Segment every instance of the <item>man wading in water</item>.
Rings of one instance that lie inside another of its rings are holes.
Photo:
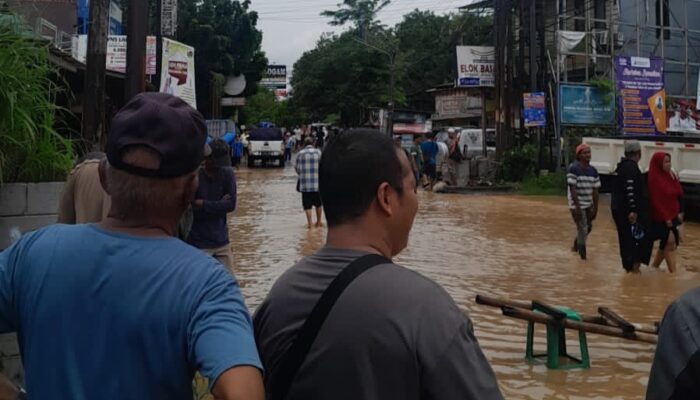
[[[568,201],[572,216],[576,226],[577,234],[572,251],[578,251],[582,260],[586,260],[587,256],[586,244],[586,240],[592,229],[592,222],[596,219],[598,208],[599,193],[598,192],[601,185],[597,170],[590,165],[591,155],[591,148],[586,144],[581,144],[576,149],[576,160],[569,167],[567,171],[568,197]]]
[[[287,270],[277,281],[255,315],[254,322],[259,351],[266,367],[266,384],[269,399],[304,400],[502,400],[494,374],[476,340],[471,321],[441,286],[418,273],[393,263],[390,259],[405,248],[418,206],[415,177],[405,152],[393,144],[390,137],[371,130],[356,130],[339,134],[327,144],[322,157],[319,176],[321,193],[329,229],[325,247]]]

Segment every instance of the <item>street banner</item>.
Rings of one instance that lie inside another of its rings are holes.
[[[495,82],[495,54],[494,47],[490,46],[456,46],[457,64],[457,87],[493,87]]]
[[[177,0],[161,0],[161,35],[168,37],[174,37],[176,33],[177,27]]]
[[[700,135],[700,111],[697,110],[697,102],[693,102],[692,100],[678,99],[673,99],[670,103],[667,112],[669,118],[668,125],[668,132],[682,133]]]
[[[615,56],[615,70],[618,99],[618,123],[624,135],[644,135],[665,134],[667,130],[666,107],[666,97],[664,87],[664,59],[655,58]]]
[[[107,39],[106,60],[106,70],[122,73],[126,73],[127,39],[127,35],[109,35]],[[145,73],[148,75],[155,75],[156,71],[156,53],[157,49],[155,36],[148,36],[146,47]],[[81,62],[86,62],[87,40],[87,35],[79,35],[73,37],[72,50],[72,57]]]
[[[195,68],[194,57],[195,49],[182,43],[167,38],[163,38],[162,64],[161,75],[161,83],[160,92],[171,94],[181,98],[194,108],[197,107],[196,99],[195,80]]]
[[[559,96],[558,103],[560,122],[563,125],[598,126],[607,126],[614,125],[615,121],[615,115],[614,96],[595,87],[586,85],[561,84],[559,87]]]
[[[286,89],[287,79],[286,65],[268,65],[266,70],[261,81],[260,80],[260,85],[272,91],[279,89]]]
[[[542,127],[546,126],[546,119],[545,96],[544,92],[536,92],[532,93],[523,93],[524,121],[524,125],[526,128],[533,127]]]

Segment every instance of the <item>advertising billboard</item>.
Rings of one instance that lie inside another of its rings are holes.
[[[495,83],[495,54],[494,47],[490,46],[456,46],[457,64],[457,87],[493,87]]]
[[[664,59],[654,58],[615,56],[615,72],[618,100],[618,124],[624,135],[644,135],[665,134],[667,130],[666,107],[666,97],[664,87]]]
[[[601,126],[607,126],[615,124],[615,115],[614,96],[590,85],[583,85],[561,84],[559,87],[559,96],[558,103],[560,120],[562,125]]]
[[[546,126],[545,92],[536,92],[532,93],[523,93],[524,121],[524,127],[542,127]]]

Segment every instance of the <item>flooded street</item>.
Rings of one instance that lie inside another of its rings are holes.
[[[651,345],[589,333],[588,339],[592,368],[588,370],[551,371],[543,365],[530,366],[524,359],[526,322],[505,317],[495,308],[480,306],[473,301],[477,293],[523,300],[539,299],[549,303],[568,306],[582,313],[595,314],[598,306],[607,306],[633,322],[651,323],[661,319],[666,306],[681,293],[700,284],[700,274],[685,269],[700,271],[700,224],[688,224],[679,255],[679,273],[673,275],[645,268],[641,276],[626,275],[620,264],[615,230],[609,210],[609,198],[603,195],[600,213],[588,243],[588,261],[581,261],[570,249],[575,229],[563,197],[482,196],[434,194],[420,191],[419,196],[420,205],[408,247],[395,261],[433,279],[446,288],[459,306],[469,313],[474,323],[477,337],[497,375],[506,399],[640,399],[644,394],[654,349]],[[258,306],[278,276],[299,259],[316,251],[325,241],[325,229],[306,229],[300,196],[295,190],[296,176],[292,167],[281,169],[237,170],[238,206],[230,221],[234,267],[246,301],[252,312]],[[540,349],[544,348],[544,330],[541,326],[537,331]],[[578,354],[575,343],[569,339],[571,353]]]

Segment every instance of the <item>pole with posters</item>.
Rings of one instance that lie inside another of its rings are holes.
[[[104,127],[105,82],[107,35],[109,0],[92,0],[89,7],[89,32],[86,57],[85,90],[83,102],[83,139],[87,151],[95,150],[96,140],[102,140]]]

